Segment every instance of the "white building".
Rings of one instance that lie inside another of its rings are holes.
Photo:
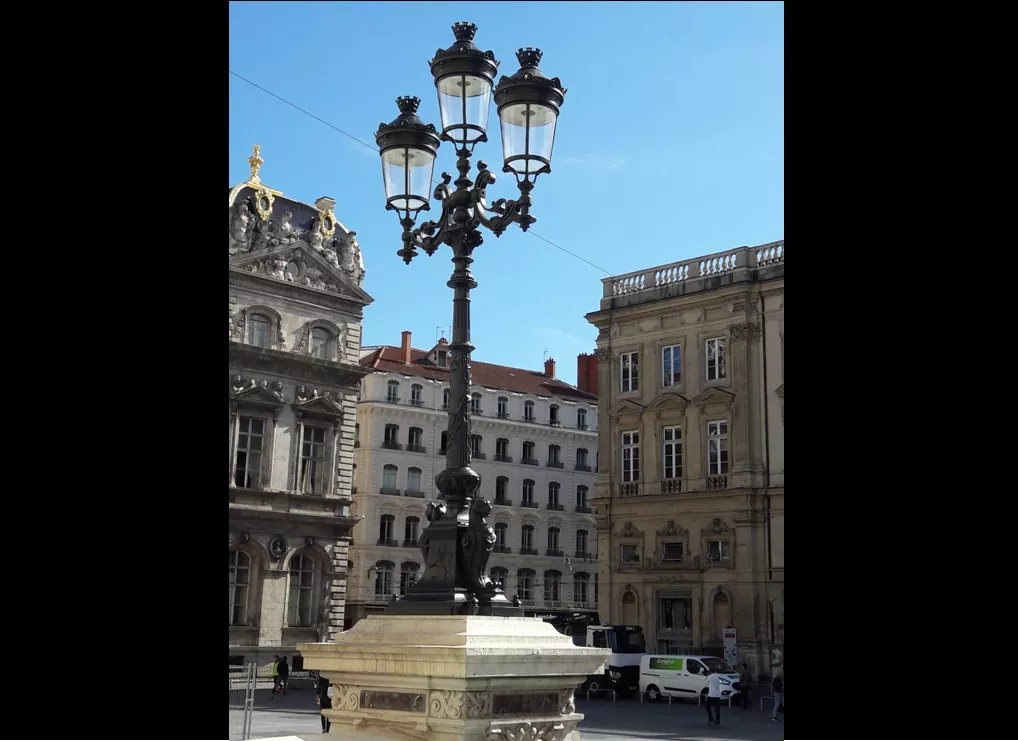
[[[591,500],[597,463],[597,397],[554,378],[555,360],[549,359],[542,372],[472,361],[472,433],[475,439],[471,466],[482,475],[481,494],[496,506],[489,519],[498,541],[489,563],[490,576],[501,583],[507,597],[520,596],[529,615],[594,610],[597,597],[596,529]],[[446,409],[450,392],[447,343],[443,337],[430,351],[411,349],[411,332],[403,332],[402,345],[364,348],[360,362],[375,372],[363,379],[357,410],[353,515],[359,518],[350,552],[347,625],[383,608],[414,581],[422,560],[417,541],[424,525],[426,503],[439,495],[433,480],[445,467]]]

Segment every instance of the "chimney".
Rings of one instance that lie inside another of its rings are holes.
[[[402,331],[402,337],[401,352],[402,362],[407,365],[411,364],[411,338],[412,334],[411,331]]]
[[[577,355],[577,387],[581,390],[598,396],[598,365],[595,353],[585,354],[582,353]]]
[[[555,378],[555,359],[550,357],[545,360],[545,375],[551,378]]]

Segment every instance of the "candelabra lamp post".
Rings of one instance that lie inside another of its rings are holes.
[[[381,124],[375,135],[381,158],[387,210],[397,211],[402,229],[402,246],[397,253],[407,265],[422,250],[431,257],[443,243],[451,248],[454,270],[447,284],[453,291],[453,340],[449,348],[451,377],[446,468],[435,479],[441,497],[427,506],[428,522],[419,541],[425,567],[421,576],[400,600],[392,603],[386,613],[433,615],[447,614],[522,615],[521,607],[513,605],[485,573],[495,542],[494,532],[486,520],[492,505],[478,494],[482,478],[471,466],[471,382],[470,291],[478,286],[470,270],[475,249],[483,243],[482,227],[499,236],[514,223],[525,231],[537,220],[531,214],[531,195],[539,175],[549,173],[556,125],[566,91],[558,78],[548,78],[538,67],[543,52],[527,47],[516,52],[521,68],[510,77],[502,76],[496,87],[493,83],[499,64],[491,51],[483,51],[473,43],[476,25],[464,22],[454,24],[455,43],[446,50],[438,50],[430,64],[438,94],[442,131],[418,118],[419,98],[408,96],[397,98],[400,115],[389,124]],[[488,113],[493,95],[500,122],[503,147],[503,172],[514,175],[520,198],[487,203],[486,190],[496,179],[486,163],[478,160],[476,179],[470,180],[471,158],[476,145],[487,140]],[[442,205],[440,218],[415,226],[422,211],[429,211],[434,163],[442,140],[456,147],[458,178],[443,172],[433,196]]]

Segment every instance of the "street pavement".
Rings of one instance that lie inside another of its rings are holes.
[[[652,703],[635,700],[586,699],[577,695],[577,711],[586,715],[579,727],[584,741],[783,741],[783,723],[770,721],[770,712],[760,712],[759,701],[750,709],[721,707],[721,726],[708,726],[705,709],[687,701]],[[272,697],[269,689],[259,689],[256,693],[252,725],[252,739],[292,735],[321,734],[321,727],[314,692],[308,689],[291,689],[286,696]],[[241,725],[242,711],[230,709],[231,734]]]

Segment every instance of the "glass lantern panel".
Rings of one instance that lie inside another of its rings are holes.
[[[545,163],[534,157],[541,157],[550,163],[552,155],[557,115],[553,109],[546,106],[530,103],[520,103],[506,106],[500,110],[504,157],[507,161],[513,157],[523,157],[506,163],[519,175],[524,176],[538,171]]]
[[[418,211],[429,202],[434,161],[434,155],[425,150],[410,148],[394,148],[382,152],[383,179],[387,201],[400,210]]]
[[[438,89],[440,112],[443,130],[447,132],[457,141],[471,143],[475,141],[487,130],[491,95],[491,87],[487,80],[480,77],[465,75],[453,75],[438,80]],[[464,124],[479,127],[480,130],[464,128]]]

